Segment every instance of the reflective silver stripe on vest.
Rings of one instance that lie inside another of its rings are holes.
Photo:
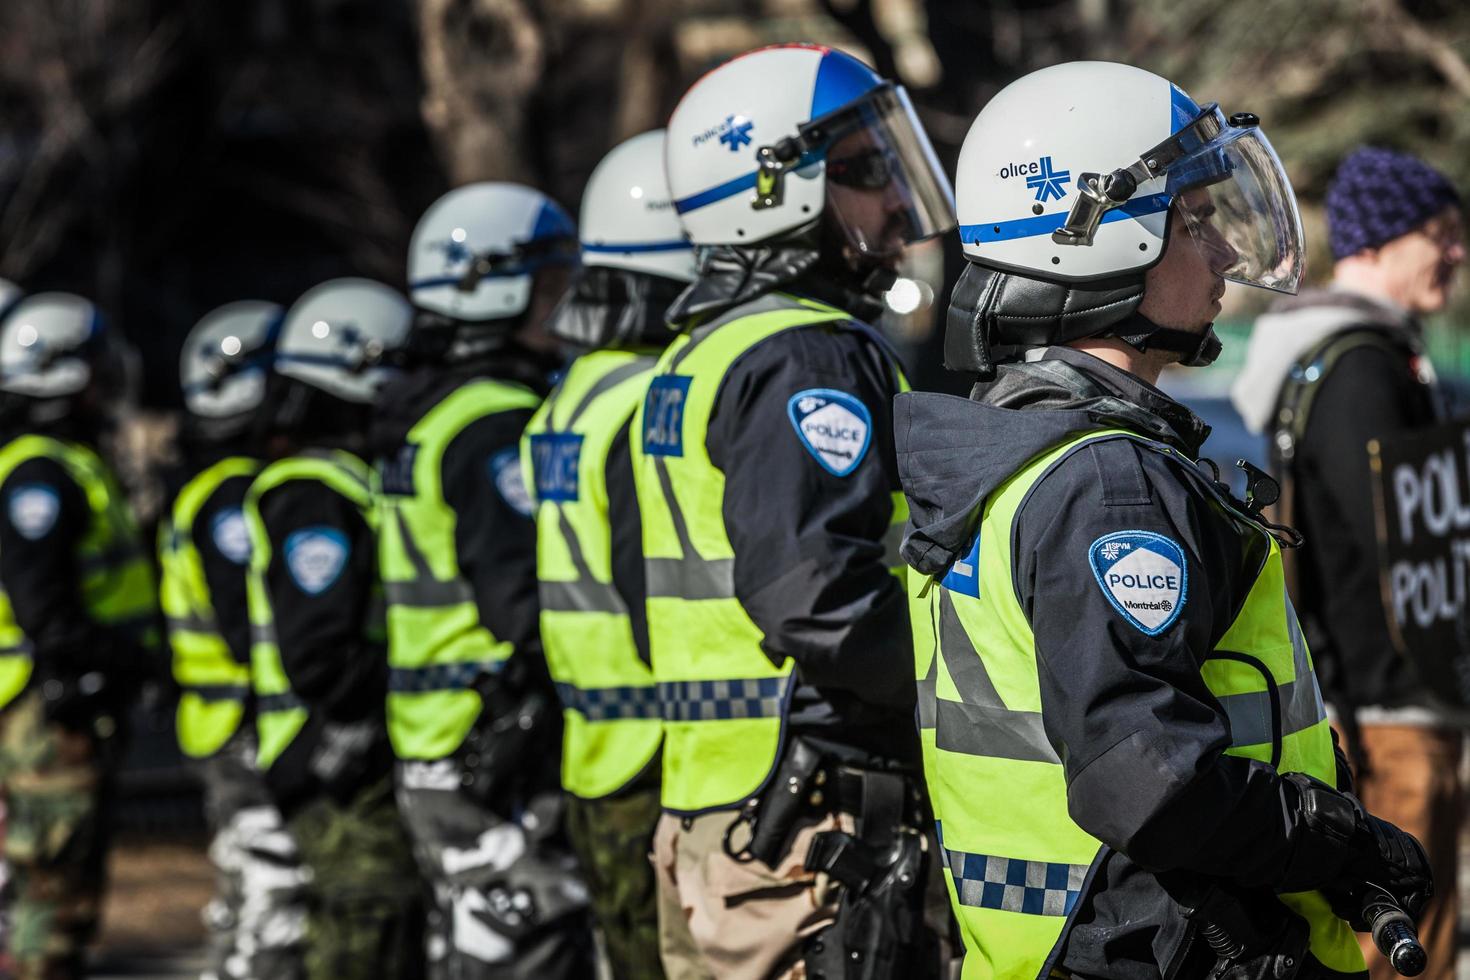
[[[657,719],[661,714],[659,691],[654,685],[595,688],[580,688],[568,683],[558,682],[555,689],[565,708],[581,713],[588,721],[610,721],[630,719]]]
[[[706,680],[661,682],[656,686],[665,721],[690,722],[781,717],[790,681],[790,675],[783,677],[725,680]]]
[[[499,673],[503,666],[502,661],[483,661],[434,664],[410,668],[396,667],[390,668],[389,689],[391,693],[408,694],[465,690],[469,689],[474,681],[483,674]]]
[[[277,641],[277,635],[273,623],[266,624],[252,624],[250,630],[250,636],[252,643],[276,645]]]
[[[620,596],[610,584],[589,580],[569,582],[543,581],[538,583],[541,610],[555,612],[597,612],[615,614],[625,614],[627,610]]]
[[[901,569],[906,567],[906,563],[902,557],[900,550],[904,535],[905,523],[892,524],[885,533],[883,540],[884,552],[884,564],[891,569]]]
[[[692,601],[733,598],[735,594],[733,579],[733,558],[707,559],[700,556],[694,546],[683,514],[679,506],[665,462],[662,458],[654,457],[654,462],[660,486],[683,557],[678,558],[658,557],[645,557],[646,589],[648,598],[678,598]]]
[[[32,642],[27,639],[14,646],[0,647],[0,658],[9,657],[32,658],[34,653],[34,646]]]
[[[937,631],[940,654],[962,702],[936,697],[934,701],[934,723],[937,749],[968,755],[1022,761],[1061,763],[1045,734],[1041,712],[1010,709],[998,694],[981,658],[960,621],[949,590],[936,585],[939,590],[939,622]]]
[[[172,632],[188,632],[214,634],[218,634],[219,630],[217,622],[213,618],[198,614],[193,613],[182,616],[165,616],[167,625]]]
[[[594,576],[585,558],[579,538],[564,509],[557,508],[558,529],[568,550],[568,554],[578,578],[570,582],[542,580],[537,583],[542,610],[560,612],[598,612],[625,615],[629,612],[621,596],[611,584],[600,582]]]
[[[942,822],[935,820],[945,864],[952,876],[958,901],[961,905],[1030,915],[1067,916],[1078,899],[1086,881],[1090,865],[1044,862],[958,851],[947,848],[943,842]]]
[[[436,578],[429,564],[409,531],[405,518],[400,510],[394,509],[394,515],[405,554],[414,570],[415,578],[404,581],[384,581],[382,585],[384,598],[388,605],[421,608],[449,607],[475,601],[473,588],[461,577],[444,580]]]
[[[249,696],[250,690],[247,685],[221,684],[181,685],[184,692],[209,702],[236,701],[243,701]]]
[[[257,711],[262,714],[276,713],[297,710],[306,710],[306,705],[298,696],[290,692],[278,693],[280,694],[262,695],[257,697]]]

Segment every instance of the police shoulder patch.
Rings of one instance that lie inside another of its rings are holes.
[[[488,461],[488,469],[491,479],[500,495],[511,508],[523,516],[530,517],[533,512],[533,503],[523,480],[520,457],[518,448],[512,447],[494,453]]]
[[[302,591],[313,596],[322,594],[339,579],[346,565],[351,549],[350,542],[340,529],[325,525],[315,525],[289,534],[284,543],[284,555],[287,568],[293,580]]]
[[[23,537],[29,540],[38,540],[46,536],[56,524],[60,509],[60,498],[55,488],[48,484],[40,483],[26,483],[16,487],[10,492],[8,500],[8,514],[10,522]]]
[[[1094,541],[1089,549],[1089,561],[1095,577],[1106,598],[1125,619],[1142,632],[1151,636],[1164,632],[1176,621],[1187,600],[1187,565],[1184,551],[1175,541],[1158,533],[1140,530],[1129,530],[1107,534]]]
[[[831,389],[807,389],[792,396],[788,402],[788,414],[802,444],[826,471],[844,478],[855,470],[864,457],[871,440],[872,418],[866,406],[851,394]]]
[[[231,507],[220,510],[213,518],[211,524],[211,537],[218,551],[229,561],[238,565],[248,564],[251,552],[250,540],[241,508]]]

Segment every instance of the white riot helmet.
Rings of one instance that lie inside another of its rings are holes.
[[[948,367],[989,372],[997,353],[1111,333],[1146,350],[1150,345],[1179,352],[1185,364],[1207,364],[1220,350],[1215,337],[1160,328],[1135,316],[1144,292],[1144,273],[1162,258],[1170,234],[1190,233],[1203,258],[1226,280],[1294,293],[1301,279],[1304,250],[1300,219],[1291,185],[1256,117],[1245,112],[1227,117],[1213,102],[1202,107],[1169,80],[1126,64],[1077,62],[1040,69],[998,92],[974,121],[962,147],[957,176],[957,201],[963,250],[970,263],[952,293],[945,353]]]
[[[1255,116],[1242,112],[1227,118],[1217,104],[1199,105],[1170,81],[1136,67],[1104,62],[1074,62],[1039,70],[1007,86],[986,105],[971,127],[961,151],[957,180],[958,212],[965,255],[984,264],[1061,281],[1085,281],[1144,271],[1158,261],[1164,248],[1169,207],[1174,204],[1204,248],[1218,247],[1220,275],[1235,282],[1295,293],[1302,273],[1303,237],[1292,186]]]
[[[581,253],[583,266],[615,268],[648,273],[687,282],[696,278],[694,251],[674,208],[665,171],[665,130],[653,130],[630,138],[612,149],[594,169],[584,190],[580,216]]]
[[[955,226],[952,191],[903,88],[882,78],[856,58],[827,47],[791,44],[762,48],[737,57],[703,76],[681,99],[668,123],[667,172],[677,211],[695,245],[748,245],[776,239],[814,224],[825,212],[858,254],[892,257],[908,244],[939,234]]]
[[[23,296],[23,290],[16,284],[10,280],[0,279],[0,317]]]
[[[93,303],[77,295],[60,292],[50,292],[28,297],[15,304],[0,323],[0,390],[37,399],[57,398],[79,394],[92,381],[99,342],[106,331],[101,314]]]
[[[285,314],[276,348],[275,367],[277,374],[303,383],[351,404],[370,405],[383,385],[396,373],[393,361],[406,342],[412,322],[413,308],[399,292],[381,283],[363,278],[341,278],[322,283],[302,295]]]
[[[675,334],[664,321],[664,312],[697,274],[694,251],[674,210],[664,170],[665,131],[657,129],[631,138],[611,150],[595,168],[584,191],[580,219],[582,269],[547,324],[549,334],[583,349],[610,346],[665,346]]]
[[[265,399],[275,343],[285,310],[279,305],[263,301],[236,301],[220,307],[205,315],[187,335],[180,355],[180,379],[185,406],[201,436],[220,440],[244,432]]]
[[[573,266],[577,263],[576,232],[569,215],[555,202],[537,190],[516,183],[484,182],[453,189],[430,206],[415,228],[410,245],[408,276],[411,301],[416,308],[458,323],[481,323],[518,317],[527,310],[531,299],[535,271],[551,265]]]

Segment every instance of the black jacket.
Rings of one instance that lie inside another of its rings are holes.
[[[826,325],[783,331],[753,346],[730,367],[717,394],[706,439],[710,460],[725,475],[724,520],[733,549],[735,595],[764,635],[762,646],[774,664],[793,658],[797,684],[788,721],[791,732],[810,738],[829,751],[861,761],[870,757],[916,764],[918,748],[913,729],[912,645],[903,587],[890,571],[884,543],[893,514],[892,493],[899,489],[892,448],[891,403],[898,386],[891,362],[868,333]],[[853,471],[835,476],[803,445],[788,408],[793,396],[811,389],[836,389],[861,402],[870,415],[871,443]]]
[[[1154,978],[1178,956],[1187,931],[1178,905],[1160,883],[1160,872],[1217,876],[1269,896],[1293,852],[1293,790],[1266,764],[1223,754],[1231,743],[1230,721],[1202,679],[1201,667],[1241,609],[1265,555],[1259,535],[1243,535],[1208,492],[1169,458],[1116,439],[1071,454],[1037,484],[1017,514],[1012,550],[1014,588],[1034,633],[1046,737],[1063,763],[1070,818],[1106,845],[1071,918],[1058,964],[1091,978]],[[995,381],[977,387],[971,400],[932,394],[902,395],[896,402],[898,463],[913,514],[903,556],[919,571],[939,577],[968,550],[984,500],[1028,460],[1069,437],[1114,426],[1164,441],[1195,458],[1208,430],[1191,412],[1144,382],[1082,352],[1055,347],[1038,363],[1003,366]],[[1186,579],[1177,620],[1157,635],[1148,635],[1115,610],[1089,565],[1089,548],[1100,536],[1117,531],[1148,531],[1174,540],[1186,557]],[[1004,788],[975,787],[977,805],[1006,798]]]
[[[455,547],[460,570],[474,591],[481,621],[498,639],[512,642],[514,672],[550,690],[539,636],[535,527],[520,473],[519,439],[534,412],[528,408],[486,414],[467,425],[445,448],[440,472],[445,504],[455,513]],[[409,470],[386,464],[408,448],[408,433],[427,413],[460,387],[479,378],[525,377],[525,371],[496,371],[491,364],[465,368],[423,367],[408,372],[383,392],[378,401],[371,442],[382,472],[384,493],[413,493],[413,487],[395,484],[395,474]]]
[[[1336,331],[1343,353],[1323,362],[1328,369],[1316,382],[1305,425],[1289,462],[1276,458],[1275,465],[1289,483],[1293,506],[1290,519],[1307,541],[1296,563],[1296,596],[1314,656],[1321,667],[1325,693],[1338,707],[1423,705],[1429,700],[1421,682],[1392,645],[1382,593],[1368,444],[1371,439],[1434,425],[1441,419],[1440,399],[1426,371],[1417,324],[1367,302],[1349,306],[1345,298],[1329,294],[1346,311]],[[1270,330],[1290,330],[1292,314],[1312,310],[1305,297],[1273,314]],[[1370,332],[1377,342],[1363,342]]]
[[[78,544],[94,519],[83,490],[59,462],[38,456],[18,465],[0,485],[0,581],[19,627],[33,645],[36,675],[41,684],[54,678],[70,689],[82,675],[97,671],[116,683],[111,689],[118,694],[161,668],[160,652],[140,645],[133,631],[105,626],[91,618],[82,595],[76,561]],[[104,709],[110,698],[76,699],[74,690],[66,696],[64,708],[52,698],[52,706],[63,711],[70,722],[82,723],[88,715]]]

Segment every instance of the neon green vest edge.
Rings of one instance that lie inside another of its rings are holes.
[[[1010,547],[1016,515],[1029,490],[1060,460],[1081,446],[1104,439],[1127,438],[1193,466],[1181,453],[1124,431],[1102,431],[1072,439],[1029,461],[985,501],[974,560],[978,561],[978,597],[955,591],[913,571],[909,576],[925,775],[939,828],[945,879],[966,946],[964,978],[1037,976],[1051,954],[1102,844],[1070,820],[1063,767],[1044,734],[1034,638],[1014,590]],[[1250,653],[1270,671],[1270,682],[1258,669],[1234,660],[1211,658],[1202,671],[1208,687],[1236,716],[1251,717],[1270,710],[1272,687],[1301,696],[1286,697],[1278,720],[1281,742],[1241,725],[1229,753],[1269,762],[1278,753],[1280,771],[1302,771],[1333,785],[1337,772],[1330,733],[1306,646],[1286,593],[1279,548],[1270,538],[1270,551],[1242,609],[1216,650]],[[1332,915],[1320,893],[1281,895],[1281,900],[1309,921],[1312,955],[1333,971],[1352,973],[1365,969],[1358,944],[1346,923]],[[1004,787],[1004,807],[977,805]],[[1267,532],[1237,512],[1238,519],[1269,539]]]

